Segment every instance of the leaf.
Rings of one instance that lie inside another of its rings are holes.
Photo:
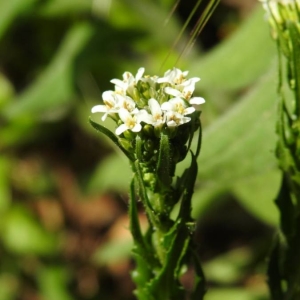
[[[11,200],[11,195],[9,178],[10,168],[10,163],[9,159],[5,156],[1,156],[0,159],[0,214],[1,220],[3,215],[6,212],[9,207]],[[0,223],[1,225],[1,221],[0,219]]]
[[[57,249],[57,240],[55,236],[46,231],[31,215],[25,208],[15,206],[6,215],[2,225],[3,226],[1,234],[2,240],[5,247],[10,251],[14,253],[23,255],[27,254],[50,255],[54,254]]]
[[[256,10],[244,21],[236,32],[214,49],[208,52],[208,54],[199,60],[194,60],[189,64],[187,69],[195,76],[200,74],[202,79],[200,85],[201,89],[213,89],[230,90],[243,88],[257,80],[259,76],[267,71],[270,65],[276,57],[276,48],[270,36],[267,24],[265,24],[262,7],[258,6]],[[258,45],[264,46],[258,48]]]
[[[94,122],[90,117],[89,120],[89,121],[92,126],[99,132],[106,135],[122,152],[126,155],[129,160],[133,161],[134,159],[133,155],[123,148],[119,142],[118,137],[113,134],[112,132],[105,127],[99,124]]]
[[[7,106],[0,114],[9,119],[13,119],[28,115],[38,118],[43,114],[52,109],[69,105],[73,91],[72,83],[73,61],[80,52],[85,46],[92,34],[93,30],[90,24],[84,22],[75,24],[68,32],[57,53],[50,64],[36,80],[36,81],[21,94],[16,101]]]
[[[168,135],[162,133],[160,137],[160,141],[159,154],[158,160],[156,168],[156,174],[159,181],[162,185],[164,187],[167,189],[169,188],[171,181],[170,171],[172,168],[172,164],[171,153]],[[158,189],[161,190],[161,188]]]
[[[69,283],[69,279],[70,275],[66,268],[59,266],[52,265],[50,266],[44,267],[39,270],[37,278],[38,278],[38,282],[41,292],[43,299],[50,300],[69,300],[74,299],[68,290]]]
[[[71,14],[70,13],[74,14],[85,13],[83,12],[88,13],[92,10],[93,6],[93,1],[91,0],[66,0],[62,1],[58,0],[54,0],[50,1],[47,1],[38,9],[38,13],[45,17],[67,16]]]
[[[274,226],[279,224],[279,212],[275,205],[275,200],[279,190],[281,179],[281,170],[275,170],[265,174],[247,178],[247,179],[240,181],[235,185],[233,187],[233,192],[237,197],[242,205],[251,213],[256,217],[262,221]]]
[[[99,163],[99,164],[93,173],[87,187],[87,192],[91,193],[103,191],[110,189],[113,189],[117,191],[123,191],[127,190],[133,173],[131,169],[128,161],[122,153],[116,153],[111,155]],[[122,172],[118,172],[118,170],[122,170]]]
[[[275,132],[276,101],[277,97],[274,87],[276,80],[276,75],[272,69],[255,87],[213,124],[203,132],[203,142],[201,150],[201,154],[198,160],[199,169],[198,176],[202,186],[219,185],[230,187],[239,180],[243,180],[251,175],[258,174],[262,174],[275,168],[277,164],[274,151],[277,138]]]
[[[267,299],[265,293],[258,291],[251,291],[250,289],[240,288],[215,288],[210,290],[207,294],[205,298],[205,300],[221,300],[219,299],[226,300],[250,300]]]
[[[4,0],[0,0],[0,38],[1,38],[7,29],[12,23],[18,15],[32,6],[38,0],[12,0],[8,1]]]
[[[295,85],[295,90],[294,88],[295,95],[296,107],[298,111],[296,111],[297,116],[299,117],[300,113],[300,49],[299,32],[299,28],[297,28],[296,22],[287,22],[288,30],[290,34],[290,39],[292,46],[292,60],[294,76],[293,81],[294,79]]]
[[[7,273],[2,272],[2,273],[0,276],[0,300],[13,300],[17,298],[18,288],[18,283],[17,279],[14,275]]]
[[[3,75],[5,74],[0,73],[0,109],[1,109],[11,101],[13,97],[14,93],[14,89],[12,83]]]
[[[116,240],[110,242],[106,242],[103,246],[99,247],[95,252],[92,259],[93,261],[101,266],[101,265],[105,265],[111,263],[116,263],[121,260],[129,257],[129,255],[133,247],[133,243],[132,240],[120,240],[116,239]]]

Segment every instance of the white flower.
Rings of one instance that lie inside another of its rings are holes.
[[[158,79],[157,82],[160,83],[170,83],[171,85],[176,84],[181,84],[185,79],[188,73],[188,71],[184,71],[183,73],[180,69],[174,67],[172,70],[169,70],[165,72],[164,77]]]
[[[190,121],[191,119],[190,117],[186,117],[181,114],[174,111],[168,111],[165,113],[166,117],[166,123],[168,127],[173,127],[181,125]]]
[[[192,119],[189,117],[185,117],[185,115],[193,113],[196,109],[193,107],[187,107],[187,106],[184,100],[180,98],[173,98],[169,100],[169,101],[162,104],[161,107],[165,112],[167,126],[172,127],[181,125],[190,121]]]
[[[112,79],[110,82],[114,84],[115,84],[115,89],[117,92],[122,94],[125,95],[128,88],[136,84],[141,79],[143,75],[145,70],[144,68],[140,68],[135,76],[134,77],[132,73],[125,71],[127,72],[123,73],[123,80],[117,79]]]
[[[154,127],[158,127],[163,125],[165,123],[165,119],[166,119],[164,115],[160,105],[156,99],[152,98],[150,99],[149,99],[148,103],[151,114],[148,113],[144,110],[142,111],[147,113],[145,114],[144,112],[143,119],[143,120],[145,123],[153,125]]]
[[[121,108],[119,111],[119,116],[120,118],[124,123],[119,126],[116,130],[115,133],[118,135],[122,134],[124,131],[129,130],[134,131],[132,132],[137,132],[141,131],[142,127],[140,123],[142,120],[142,114],[137,113],[133,115],[128,112],[128,110]]]
[[[118,102],[119,108],[121,108],[125,109],[129,112],[133,112],[135,109],[136,104],[134,100],[128,96],[123,96],[122,98],[121,96],[119,103]]]
[[[267,13],[267,17],[271,20],[274,19],[277,23],[282,23],[286,20],[296,21],[296,23],[299,19],[299,15],[297,12],[297,8],[299,11],[300,7],[300,0],[260,0],[260,2],[262,2],[263,7]]]
[[[166,93],[175,97],[178,97],[183,98],[189,102],[190,104],[194,104],[199,105],[205,103],[205,102],[204,98],[200,97],[190,97],[193,95],[195,87],[195,83],[199,81],[201,79],[196,77],[188,80],[179,85],[175,87],[177,88],[167,87],[164,89],[165,93]]]
[[[183,99],[177,97],[171,99],[167,102],[163,103],[161,106],[162,110],[166,111],[170,111],[175,112],[179,114],[184,116],[185,115],[193,113],[195,110],[195,108],[193,107],[188,107]]]
[[[97,112],[105,113],[101,119],[103,120],[104,122],[108,114],[112,114],[118,112],[119,108],[119,103],[121,100],[122,96],[118,94],[113,91],[105,91],[102,95],[104,105],[97,105],[92,108],[91,112],[94,113],[99,113]]]

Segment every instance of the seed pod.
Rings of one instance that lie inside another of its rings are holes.
[[[153,152],[155,145],[154,141],[151,139],[147,139],[144,143],[144,147],[146,151],[151,152]]]

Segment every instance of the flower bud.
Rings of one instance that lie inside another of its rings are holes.
[[[154,135],[154,130],[153,126],[147,124],[143,127],[142,132],[143,134],[148,137],[153,137]]]
[[[131,141],[131,140],[135,139],[136,135],[135,133],[129,130],[126,130],[123,134],[126,139]]]

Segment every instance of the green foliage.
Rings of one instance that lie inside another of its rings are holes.
[[[74,258],[67,251],[73,232],[80,227],[81,217],[72,218],[66,198],[86,197],[109,191],[126,192],[133,175],[129,165],[118,147],[115,152],[110,151],[112,145],[100,134],[95,133],[88,123],[91,107],[101,101],[101,92],[109,88],[109,79],[119,77],[125,70],[134,70],[141,66],[152,72],[158,72],[181,28],[182,22],[175,15],[164,28],[164,22],[174,2],[169,0],[153,1],[118,0],[110,1],[68,1],[0,0],[0,129],[0,300],[22,299],[22,293],[35,291],[37,297],[59,300],[100,298],[104,300],[113,298],[102,291],[103,286],[89,295],[70,287],[82,270],[77,268],[83,265],[97,269],[129,254],[131,242],[116,239],[97,249],[88,258],[86,253]],[[274,152],[276,139],[274,126],[276,106],[276,86],[275,48],[271,41],[261,8],[257,9],[246,20],[241,23],[233,34],[205,54],[196,46],[180,62],[192,75],[202,77],[199,87],[206,100],[201,117],[203,121],[203,139],[193,204],[193,217],[205,217],[225,195],[233,195],[240,205],[254,217],[269,225],[277,226],[278,214],[274,209],[273,203],[279,180]],[[212,288],[207,294],[207,300],[222,299],[265,299],[265,290],[261,293],[248,289],[237,288],[236,278],[241,278],[248,266],[236,264],[232,258],[234,269],[228,270],[228,264],[222,258],[207,266],[208,273],[220,286],[224,284],[216,274],[221,267],[224,272],[223,279],[231,274],[230,288]],[[39,201],[55,198],[65,211],[60,225],[53,229],[45,226],[48,214],[52,220],[51,210],[47,207],[45,217],[37,214]],[[47,176],[55,175],[55,182],[36,191],[30,183],[23,189],[12,178],[21,178],[21,169],[11,167],[23,162],[28,172],[26,182],[47,182]],[[34,156],[37,162],[46,161],[50,167],[47,175],[39,173],[35,178],[30,172],[31,165],[27,161],[28,156]],[[61,178],[69,178],[63,171],[66,167],[72,169],[79,181],[79,191],[72,193],[71,179],[66,185]],[[162,72],[173,65],[187,39],[185,35],[179,45],[172,50]],[[186,239],[178,238],[169,242],[182,244],[175,256],[181,261],[187,243]],[[78,145],[88,146],[90,138],[92,142],[93,154],[84,150],[78,155]],[[179,174],[189,165],[182,163],[175,172]],[[160,177],[165,181],[163,165],[159,169]],[[71,137],[80,142],[66,146]],[[92,121],[97,122],[98,116],[94,115]],[[79,251],[82,247],[77,245],[73,247]],[[109,131],[114,131],[113,126],[108,126]],[[93,230],[89,227],[82,232]]]

